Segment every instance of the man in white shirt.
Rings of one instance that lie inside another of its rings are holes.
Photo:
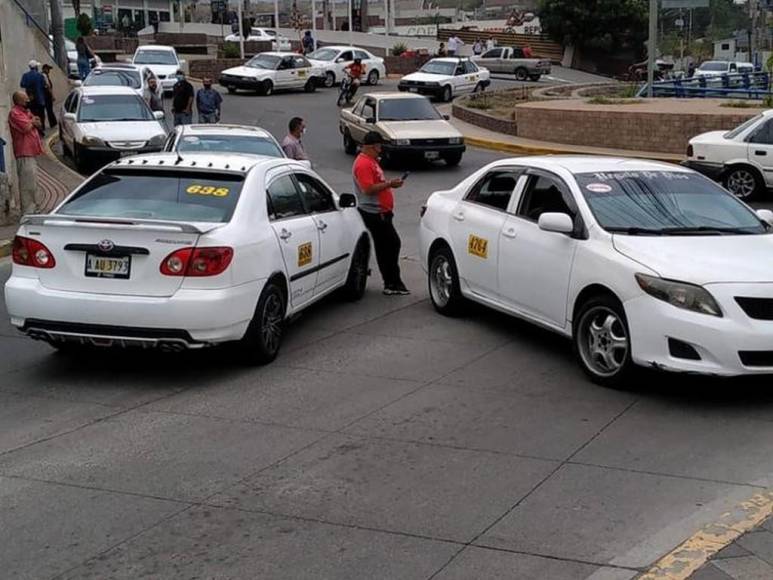
[[[448,41],[448,56],[450,57],[457,56],[460,48],[464,43],[455,33]]]
[[[496,43],[495,38],[491,37],[486,41],[486,49],[487,51],[491,50],[496,47]]]

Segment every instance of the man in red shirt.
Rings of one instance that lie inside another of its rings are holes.
[[[11,135],[13,152],[16,162],[21,204],[21,209],[24,214],[36,213],[41,210],[37,187],[37,166],[36,157],[43,153],[39,130],[42,126],[40,119],[32,114],[28,107],[29,103],[29,98],[25,92],[19,91],[13,94],[14,105],[9,114],[8,121]]]
[[[400,188],[404,184],[401,179],[386,180],[378,160],[384,140],[379,133],[372,131],[365,135],[361,151],[353,164],[353,177],[355,189],[358,196],[360,214],[373,239],[378,266],[384,282],[384,295],[404,295],[410,293],[403,283],[400,275],[399,256],[401,240],[393,224],[394,195],[393,188]]]

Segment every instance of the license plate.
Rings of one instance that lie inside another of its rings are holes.
[[[113,257],[109,257],[92,254],[86,254],[85,275],[88,277],[111,278],[116,279],[128,279],[130,276],[131,256]]]
[[[425,159],[430,160],[435,160],[439,159],[439,152],[435,151],[425,151],[424,154]]]
[[[418,88],[414,87],[409,87],[409,92],[417,93],[418,92]]]

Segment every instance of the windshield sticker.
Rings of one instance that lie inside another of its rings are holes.
[[[193,136],[185,136],[184,138],[183,136],[183,141],[187,143],[196,144],[200,141],[199,137]]]
[[[298,246],[298,267],[308,266],[312,261],[312,242],[306,242]]]
[[[602,183],[591,183],[586,185],[586,189],[592,192],[597,193],[608,193],[612,191],[612,187],[606,184]]]
[[[487,252],[488,240],[481,238],[471,234],[468,240],[468,253],[475,256],[485,259],[487,259]]]
[[[690,179],[690,173],[686,172],[670,171],[623,171],[619,172],[593,173],[593,178],[599,181],[610,181],[626,179],[633,179],[656,180],[662,179],[675,180],[686,180]]]
[[[194,195],[211,195],[217,197],[224,197],[228,196],[230,191],[229,188],[223,187],[196,185],[192,185],[186,188],[186,193]]]

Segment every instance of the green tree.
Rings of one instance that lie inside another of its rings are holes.
[[[540,21],[546,33],[556,41],[581,47],[613,50],[624,46],[641,47],[647,37],[648,25],[648,0],[540,0],[539,7]]]
[[[77,30],[80,32],[81,36],[89,36],[93,31],[93,26],[91,18],[85,13],[80,13],[77,18],[76,25]]]

